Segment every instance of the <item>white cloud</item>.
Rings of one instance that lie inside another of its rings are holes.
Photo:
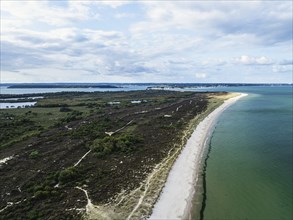
[[[197,73],[195,74],[196,78],[201,79],[203,79],[207,77],[207,74],[205,73]]]
[[[194,1],[184,1],[180,2],[166,1],[162,2],[158,1],[145,2],[147,20],[134,24],[131,31],[138,32],[168,30],[173,30],[192,29],[206,37],[222,37],[228,35],[244,36],[255,37],[259,39],[256,43],[275,43],[285,39],[288,40],[292,39],[292,32],[288,29],[288,25],[292,24],[292,2],[275,2],[253,1],[246,2],[240,1],[224,1],[218,2]]]
[[[109,6],[113,8],[116,8],[121,6],[126,5],[130,3],[131,3],[131,1],[123,0],[118,1],[116,0],[98,0],[100,1],[95,1],[95,4],[99,4]],[[75,1],[73,0],[72,0],[73,2]]]
[[[293,74],[292,64],[291,66],[287,65],[274,65],[273,67],[272,65],[272,71],[275,73],[292,72],[290,73]]]
[[[41,22],[45,23],[49,25],[58,26],[64,26],[69,24],[73,24],[74,21],[81,20],[85,20],[93,17],[88,6],[77,1],[70,2],[67,7],[60,8],[49,5],[49,2],[45,1],[1,1],[1,13],[5,15],[1,15],[1,24],[4,28],[7,27],[21,27],[25,26],[32,25],[37,22]]]
[[[238,64],[239,63],[246,65],[266,65],[273,64],[273,61],[267,57],[263,56],[257,57],[253,57],[245,55],[243,55],[237,58],[235,58],[235,60]]]
[[[292,2],[236,1],[223,1],[219,2],[201,1],[89,1],[49,1],[1,1],[1,66],[3,71],[10,71],[12,76],[23,75],[19,79],[30,81],[60,77],[61,72],[68,76],[71,70],[76,80],[80,71],[80,79],[84,78],[100,80],[155,81],[183,82],[196,80],[205,81],[210,80],[217,81],[226,80],[241,81],[250,77],[252,81],[267,77],[261,73],[284,72],[291,68],[290,55],[292,58]],[[47,77],[37,77],[37,72]],[[231,78],[226,76],[233,73],[237,73]],[[288,81],[288,75],[281,80]],[[8,74],[2,74],[2,78]]]
[[[262,57],[257,57],[255,60],[256,64],[262,65],[266,65],[271,64],[274,62],[268,58],[264,56],[260,56]]]

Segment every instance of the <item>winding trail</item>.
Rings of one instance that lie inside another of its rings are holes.
[[[134,121],[132,120],[130,121],[125,125],[122,127],[118,129],[113,132],[106,132],[104,133],[108,135],[111,136],[116,133],[122,130],[132,123]]]
[[[92,151],[90,150],[84,154],[79,160],[79,161],[74,164],[74,167],[78,166],[81,161]]]
[[[13,158],[13,154],[12,156],[4,158],[0,160],[0,166],[1,166],[7,162],[8,161],[12,159]]]
[[[116,198],[114,203],[102,206],[93,205],[90,200],[87,191],[79,187],[75,187],[81,190],[85,193],[88,200],[88,204],[86,206],[86,216],[90,219],[110,219],[113,217],[117,217],[128,220],[135,219],[143,219],[147,218],[152,208],[153,203],[159,196],[163,186],[163,183],[167,177],[172,165],[178,156],[181,152],[182,148],[185,144],[187,139],[192,131],[193,123],[190,124],[191,127],[184,132],[181,139],[182,143],[175,144],[168,152],[167,156],[158,164],[154,167],[152,171],[147,177],[143,183],[137,188],[129,192],[121,192]],[[133,122],[133,119],[121,128],[113,132],[104,132],[110,136],[115,133],[120,131]],[[178,112],[182,105],[175,108]],[[109,213],[109,211],[112,211],[115,210],[115,213]]]
[[[139,201],[138,202],[127,218],[127,220],[130,220],[133,215],[138,208],[139,208],[143,201],[145,197],[147,192],[150,185],[151,180],[153,177],[158,171],[158,166],[156,166],[153,173],[151,173],[151,174],[148,178],[145,185],[145,189],[140,197]]]
[[[90,199],[89,200],[88,192],[84,189],[80,187],[76,186],[75,188],[76,188],[84,192],[86,196],[88,204],[87,202],[87,206],[92,206],[92,203]]]
[[[22,202],[27,200],[25,198],[24,200],[20,200],[20,201],[14,203],[12,202],[8,202],[6,206],[0,210],[0,213],[7,209],[8,208],[14,205],[20,204]]]
[[[199,124],[190,137],[191,130],[187,131],[182,135],[182,146],[186,146],[182,149],[180,144],[175,144],[173,148],[169,150],[168,155],[163,161],[155,166],[152,171],[141,185],[129,193],[122,193],[117,199],[115,203],[99,206],[93,204],[86,189],[76,186],[75,188],[84,192],[87,202],[85,209],[85,217],[89,219],[112,219],[117,216],[126,220],[147,218],[149,212],[146,210],[151,210],[153,202],[158,196],[162,188],[162,184],[168,175],[166,184],[158,201],[155,205],[151,219],[172,219],[185,218],[186,211],[189,207],[194,194],[193,190],[194,182],[197,177],[198,163],[202,159],[203,147],[207,142],[209,133],[214,125],[217,117],[227,108],[239,99],[239,96],[226,101],[219,107],[211,113]],[[122,127],[112,132],[104,132],[110,136],[124,129],[135,120],[131,120]],[[88,150],[74,165],[74,167],[79,165],[81,162],[92,150]],[[184,106],[180,105],[174,110],[177,112]],[[178,169],[175,165],[180,164]],[[144,112],[135,112],[136,114]],[[179,167],[185,167],[183,170]],[[162,203],[164,205],[157,206]],[[191,104],[192,100],[188,102]],[[191,138],[187,140],[188,136]]]

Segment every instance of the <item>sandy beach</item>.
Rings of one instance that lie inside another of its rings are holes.
[[[211,113],[201,122],[198,125],[187,142],[186,145],[172,167],[164,187],[160,196],[153,209],[150,219],[188,219],[192,200],[195,192],[194,191],[197,180],[200,163],[202,160],[204,149],[214,128],[218,118],[222,112],[241,98],[248,94],[240,94],[240,95],[229,99]]]

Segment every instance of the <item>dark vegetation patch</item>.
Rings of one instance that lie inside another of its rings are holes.
[[[103,138],[97,139],[95,140],[91,146],[91,148],[97,157],[99,157],[116,152],[120,152],[127,153],[137,150],[142,144],[143,140],[141,137],[132,135],[130,134],[123,134],[117,137],[113,136],[107,136]]]
[[[81,219],[81,213],[72,209],[77,208],[85,208],[86,200],[84,193],[74,187],[78,186],[88,190],[90,198],[94,204],[102,204],[110,201],[115,195],[123,190],[130,190],[135,189],[153,168],[158,163],[163,159],[174,144],[180,141],[181,136],[189,121],[199,114],[206,110],[209,101],[204,93],[157,91],[136,91],[130,92],[73,93],[42,94],[44,99],[39,100],[36,107],[25,109],[6,109],[0,110],[0,159],[13,156],[6,164],[0,167],[0,209],[4,208],[10,202],[14,202],[13,206],[7,208],[1,213],[1,219]],[[91,151],[78,165],[74,166],[90,149]],[[132,100],[146,100],[136,104],[131,103]],[[114,101],[120,101],[118,105],[108,104]],[[106,132],[115,132],[110,137]],[[173,117],[164,117],[169,114]]]

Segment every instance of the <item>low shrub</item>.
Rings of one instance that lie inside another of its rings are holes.
[[[31,152],[29,156],[30,158],[34,159],[38,157],[39,157],[39,152],[36,150],[35,150]]]
[[[59,173],[59,175],[58,179],[61,184],[64,184],[75,180],[80,176],[76,168],[74,167],[71,167],[67,168],[63,170]]]
[[[59,111],[62,112],[70,112],[73,110],[65,106],[62,107],[60,107]]]
[[[34,197],[37,199],[43,199],[47,198],[50,194],[50,192],[49,191],[45,191],[39,190],[41,191],[37,191],[34,193]]]
[[[124,134],[117,137],[109,136],[105,137],[101,139],[96,139],[91,147],[92,149],[96,154],[96,156],[100,156],[112,153],[113,152],[131,152],[137,149],[140,145],[142,141],[142,138],[140,137],[128,134]]]

